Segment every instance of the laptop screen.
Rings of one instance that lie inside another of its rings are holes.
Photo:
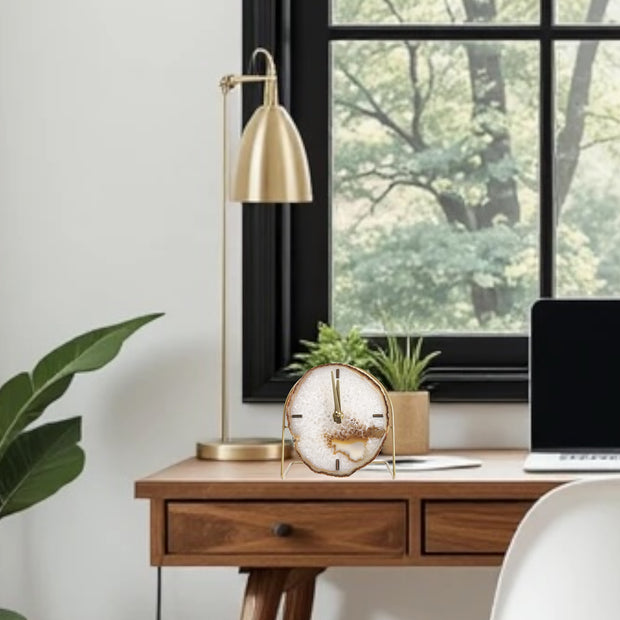
[[[530,397],[532,450],[582,450],[597,449],[620,450],[620,300],[594,299],[544,299],[536,302],[532,308],[530,348]]]

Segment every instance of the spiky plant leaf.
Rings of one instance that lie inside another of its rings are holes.
[[[418,391],[422,386],[427,376],[428,367],[431,361],[440,354],[439,350],[422,357],[422,338],[418,338],[415,347],[411,348],[411,338],[407,336],[405,342],[405,350],[402,349],[395,335],[387,335],[387,350],[380,348],[373,352],[374,359],[376,367],[390,390],[397,391]]]

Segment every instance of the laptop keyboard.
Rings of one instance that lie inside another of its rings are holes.
[[[620,472],[620,453],[616,452],[578,452],[572,453],[568,452],[562,453],[532,452],[527,455],[524,464],[524,470],[535,472],[563,472]]]
[[[571,453],[569,454],[560,454],[559,459],[563,461],[620,461],[620,454],[614,453]]]

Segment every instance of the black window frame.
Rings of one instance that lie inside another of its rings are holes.
[[[284,369],[300,346],[299,339],[316,339],[317,322],[329,320],[329,42],[335,40],[414,38],[420,40],[527,40],[540,42],[540,258],[539,265],[540,297],[554,296],[554,235],[553,188],[554,152],[553,45],[556,40],[620,39],[620,26],[553,24],[553,2],[540,0],[540,25],[487,25],[473,24],[396,26],[388,25],[357,26],[329,24],[329,0],[243,0],[243,59],[247,59],[256,47],[263,46],[273,52],[278,68],[282,103],[289,109],[306,144],[312,175],[314,203],[306,205],[243,205],[243,402],[283,402],[294,381]],[[441,351],[430,377],[432,400],[451,402],[525,402],[528,398],[528,335],[481,335],[425,336],[425,349]],[[260,89],[245,88],[243,95],[243,122],[247,120],[260,101]]]

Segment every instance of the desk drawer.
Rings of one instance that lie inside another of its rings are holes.
[[[504,554],[516,528],[527,511],[532,506],[532,501],[493,500],[450,501],[428,500],[423,503],[424,526],[423,541],[423,554]]]
[[[402,555],[406,552],[407,504],[403,501],[359,502],[232,502],[169,502],[167,506],[167,552],[171,554],[306,554],[359,554],[375,556],[389,556]]]

